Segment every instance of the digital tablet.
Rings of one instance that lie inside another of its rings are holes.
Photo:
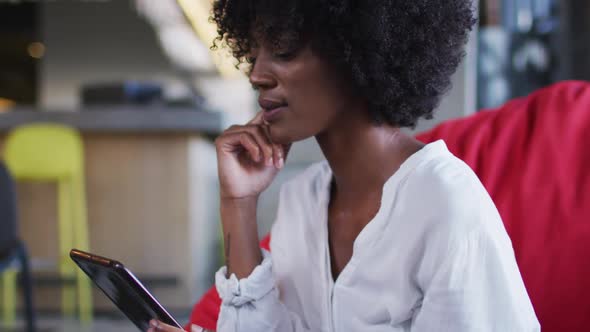
[[[147,331],[150,319],[157,319],[169,325],[182,329],[181,325],[174,319],[132,273],[119,262],[114,260],[78,250],[73,248],[70,252],[70,257],[93,281],[120,310],[142,331]]]

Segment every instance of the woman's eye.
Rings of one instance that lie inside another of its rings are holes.
[[[246,60],[248,63],[253,64],[256,62],[256,57],[250,57],[252,56],[248,57],[247,56]]]
[[[276,57],[283,60],[288,60],[294,57],[295,53],[296,52],[289,51],[287,52],[279,52],[275,54],[275,58]]]

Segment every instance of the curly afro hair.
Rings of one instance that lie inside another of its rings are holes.
[[[339,73],[350,80],[353,87],[366,100],[372,119],[379,124],[384,123],[401,127],[414,127],[421,117],[429,119],[444,93],[450,88],[450,79],[464,55],[464,46],[474,22],[472,0],[214,0],[211,20],[217,24],[218,35],[213,44],[214,49],[220,45],[227,45],[238,62],[237,66],[249,63],[248,55],[255,44],[252,36],[257,36],[276,49],[292,51],[308,43],[317,54],[336,66]]]

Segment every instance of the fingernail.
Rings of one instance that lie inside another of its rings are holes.
[[[266,162],[266,166],[271,166],[273,165],[273,161],[272,157],[270,158],[268,158]]]
[[[157,320],[150,320],[149,324],[150,324],[151,327],[155,328],[159,327],[157,326],[159,325]]]
[[[284,167],[284,161],[282,157],[281,157],[278,162],[278,166],[280,170],[281,169]]]

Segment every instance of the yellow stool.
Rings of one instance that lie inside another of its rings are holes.
[[[72,316],[75,312],[76,294],[77,289],[78,312],[82,322],[90,322],[92,318],[92,290],[90,280],[69,258],[69,252],[71,248],[78,248],[82,250],[88,250],[89,244],[84,177],[83,147],[81,139],[77,131],[65,126],[54,124],[33,124],[17,128],[8,135],[5,143],[4,158],[7,166],[15,179],[29,181],[56,181],[58,188],[58,224],[59,246],[59,270],[61,277],[76,278],[76,288],[66,284],[62,289],[62,313]],[[11,314],[4,314],[9,318]],[[14,279],[13,275],[7,278]],[[5,296],[6,301],[10,296]],[[10,281],[4,281],[5,285]]]
[[[2,277],[2,284],[3,296],[2,300],[3,306],[2,318],[6,326],[14,326],[16,319],[16,311],[15,304],[17,295],[16,293],[17,273],[17,269],[10,268],[3,272]]]

